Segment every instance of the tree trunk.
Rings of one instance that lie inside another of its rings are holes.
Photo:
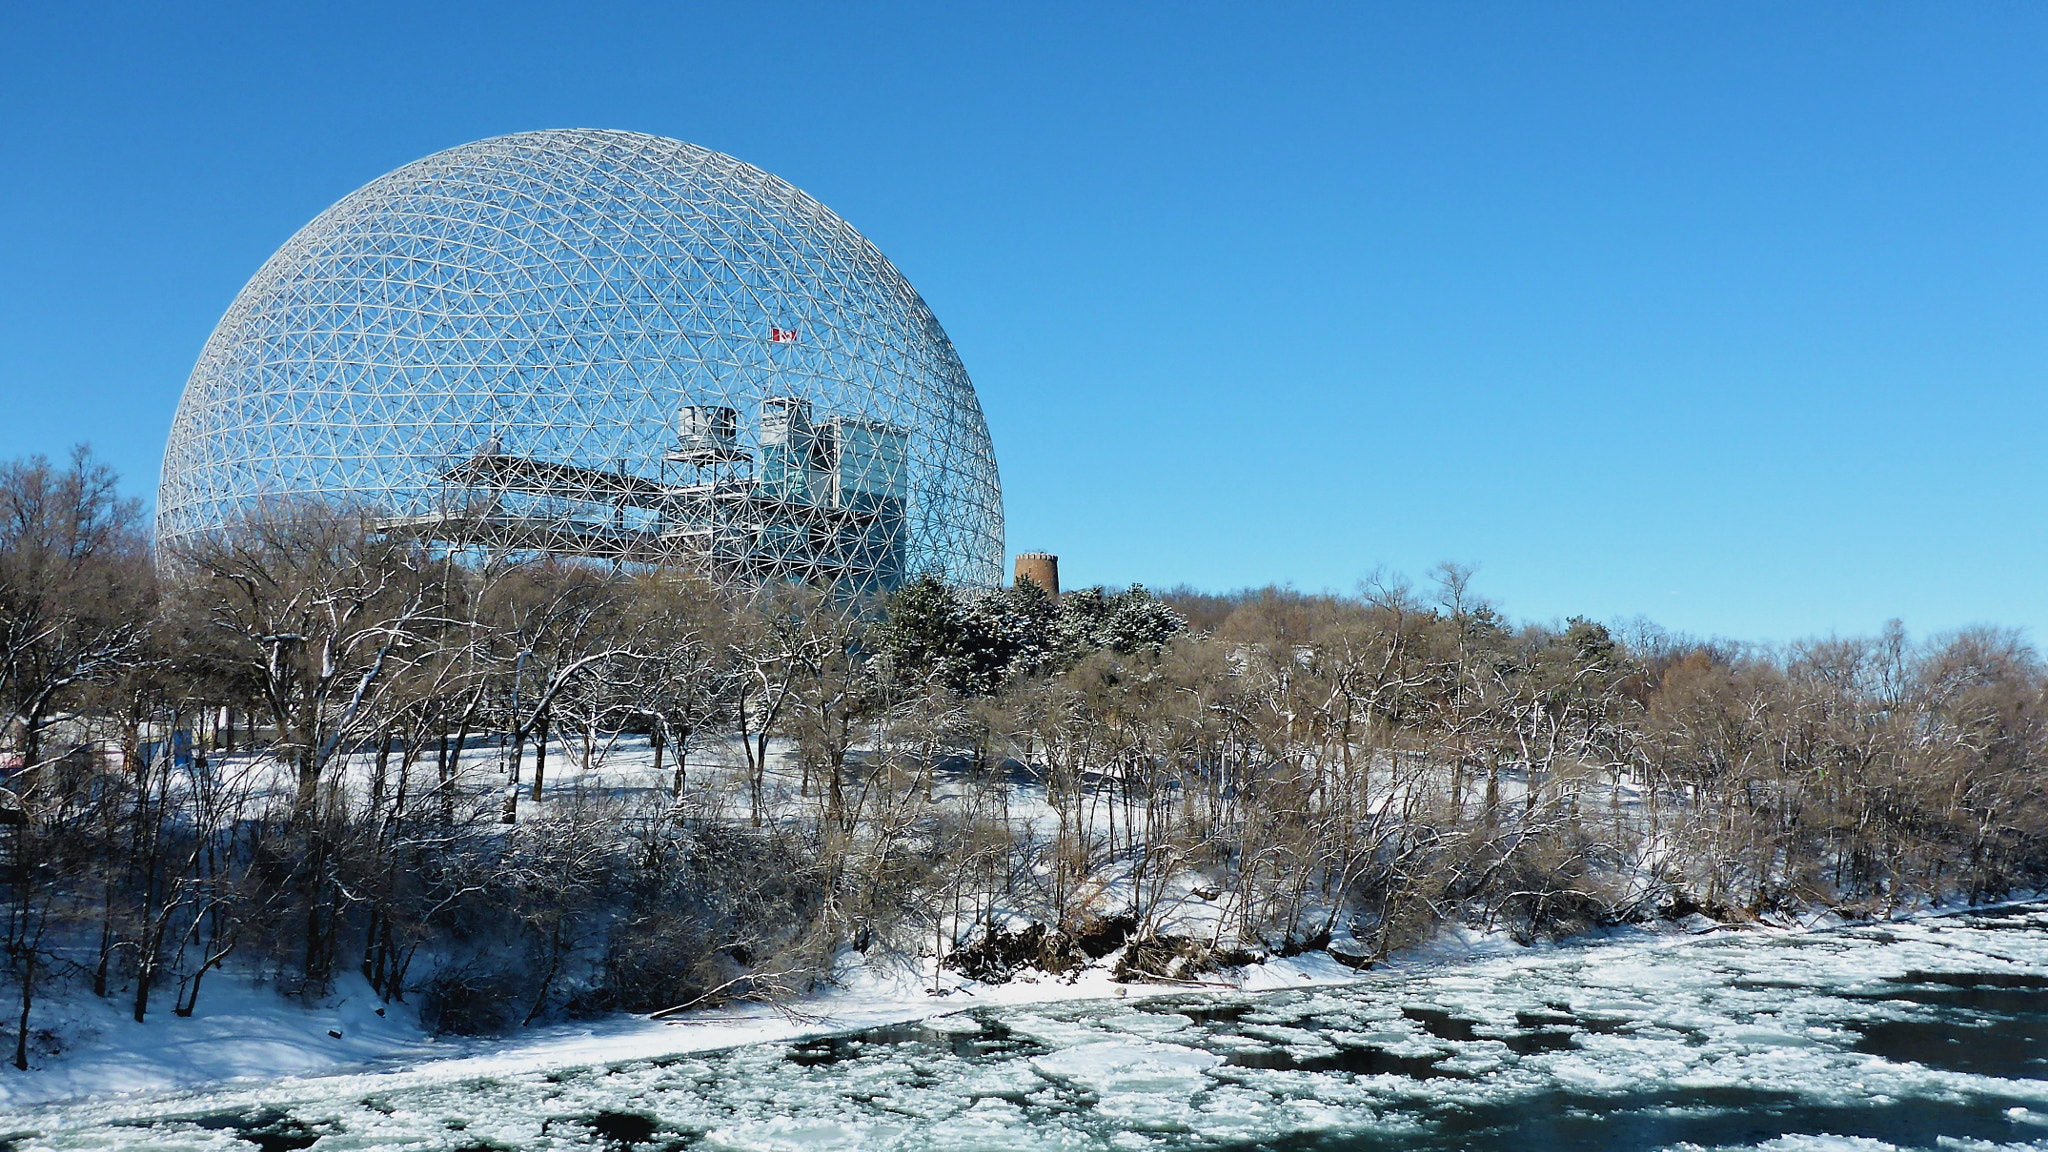
[[[509,777],[507,781],[500,821],[505,824],[515,824],[517,820],[517,807],[522,776],[524,743],[526,734],[516,729],[511,732],[512,752]]]
[[[536,802],[542,800],[546,757],[551,725],[551,714],[544,711],[540,717],[536,747],[534,774],[532,784],[531,799]]]
[[[436,770],[437,793],[444,795],[444,811],[446,807],[445,792],[449,785],[449,737],[444,729],[437,734]]]
[[[369,802],[369,815],[373,828],[382,811],[388,779],[389,760],[394,737],[392,730],[387,728],[381,735],[375,755]]]
[[[103,885],[102,928],[99,951],[94,974],[94,995],[104,999],[108,994],[108,978],[114,942],[113,919],[114,887],[112,880],[106,880]]]
[[[298,754],[298,783],[294,809],[295,820],[313,820],[317,806],[320,777],[317,748],[309,740]]]
[[[364,954],[361,964],[361,971],[374,989],[377,985],[377,973],[375,967],[379,930],[384,920],[379,910],[372,907],[365,936]]]
[[[451,756],[444,756],[439,784],[440,796],[441,820],[444,827],[454,822],[455,782],[460,773],[460,762],[474,718],[475,706],[473,701],[470,707],[465,708],[459,723]]]
[[[764,719],[764,726],[756,744],[756,750],[750,772],[750,822],[753,827],[761,827],[763,822],[765,767],[769,738]]]
[[[830,766],[828,780],[830,816],[834,823],[843,829],[847,826],[842,765],[843,755],[834,755]]]
[[[133,1019],[138,1023],[144,1023],[148,1007],[150,987],[154,977],[155,965],[151,956],[146,953],[139,958],[136,976],[136,989],[133,1005]],[[141,947],[153,950],[156,945],[149,930],[145,927]]]
[[[16,1068],[25,1072],[28,1068],[27,1045],[35,970],[36,948],[32,946],[25,949],[21,988],[21,1008],[18,1020],[17,1039],[14,1061]]]

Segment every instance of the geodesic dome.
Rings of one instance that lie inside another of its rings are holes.
[[[290,239],[243,288],[205,345],[174,418],[158,498],[159,547],[222,531],[265,506],[342,509],[370,516],[378,530],[471,551],[551,551],[622,562],[694,562],[729,583],[785,578],[875,590],[930,570],[962,584],[999,584],[1004,531],[998,474],[986,425],[964,365],[922,298],[870,242],[816,200],[755,166],[681,141],[618,131],[564,130],[516,134],[457,147],[404,166],[345,197]]]

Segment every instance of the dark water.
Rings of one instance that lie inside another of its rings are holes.
[[[1370,1150],[2048,1148],[2048,910],[2029,907],[1872,928],[1798,934],[1726,933],[1700,940],[1640,940],[1384,974],[1357,986],[985,1010],[924,1024],[667,1059],[448,1083],[384,1076],[372,1096],[344,1081],[39,1113],[8,1138],[14,1148],[417,1149],[969,1149],[1128,1148]]]

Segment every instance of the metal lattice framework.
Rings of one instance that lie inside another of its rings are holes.
[[[788,183],[729,156],[670,139],[616,131],[568,130],[515,134],[455,148],[402,167],[346,197],[291,238],[241,291],[203,349],[172,423],[157,506],[160,548],[219,531],[264,505],[345,508],[371,515],[379,529],[465,550],[549,551],[618,562],[691,562],[732,586],[785,578],[859,590],[886,588],[927,570],[966,585],[1000,583],[1004,529],[997,469],[985,421],[963,364],[929,308],[895,267],[844,220]]]

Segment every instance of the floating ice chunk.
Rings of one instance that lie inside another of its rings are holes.
[[[1012,1033],[1039,1041],[1049,1047],[1064,1048],[1104,1039],[1111,1035],[1091,1021],[1085,1022],[1057,1018],[1049,1014],[1036,1012],[1026,1012],[1004,1019]]]
[[[1224,1058],[1214,1053],[1172,1044],[1144,1041],[1099,1041],[1033,1058],[1032,1065],[1045,1075],[1092,1091],[1103,1097],[1131,1093],[1189,1095],[1207,1085],[1206,1071],[1224,1062]]]
[[[906,1133],[904,1126],[885,1123],[852,1123],[828,1120],[776,1118],[764,1121],[721,1128],[706,1134],[703,1146],[722,1149],[745,1149],[751,1152],[819,1152],[823,1150],[886,1147]]]
[[[1269,1025],[1260,1025],[1243,1028],[1244,1034],[1259,1039],[1285,1045],[1309,1045],[1320,1046],[1328,1044],[1321,1034],[1304,1028]]]
[[[1102,1024],[1117,1031],[1150,1039],[1164,1039],[1186,1033],[1194,1027],[1195,1021],[1190,1017],[1179,1013],[1134,1011],[1117,1013],[1104,1019]]]
[[[930,1018],[923,1025],[932,1032],[943,1034],[957,1034],[962,1035],[982,1032],[982,1025],[973,1017],[963,1014]]]
[[[1748,1048],[1793,1047],[1809,1047],[1817,1043],[1812,1037],[1764,1027],[1739,1027],[1721,1031],[1716,1038]]]
[[[1830,1134],[1788,1134],[1755,1146],[1758,1152],[1898,1152],[1898,1146],[1888,1142],[1862,1137],[1849,1137]]]
[[[1506,1062],[1502,1055],[1483,1053],[1468,1053],[1448,1058],[1436,1064],[1440,1070],[1475,1077],[1492,1072],[1502,1067]]]
[[[1195,1115],[1190,1103],[1210,1082],[1205,1072],[1224,1062],[1220,1055],[1172,1043],[1106,1039],[1031,1059],[1037,1073],[1095,1096],[1094,1113],[1113,1124],[1119,1135],[1140,1132],[1186,1132]]]

